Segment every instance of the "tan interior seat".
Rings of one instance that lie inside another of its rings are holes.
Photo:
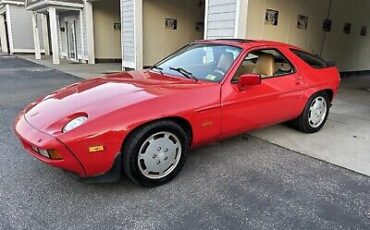
[[[244,74],[249,73],[247,74],[254,73],[256,66],[256,64],[250,63],[246,63],[244,64],[243,62],[243,72]]]
[[[247,74],[251,74],[255,72],[256,65],[252,63],[249,63],[247,62],[245,60],[239,68],[237,72],[238,75]]]
[[[273,76],[276,69],[274,58],[274,56],[273,55],[265,54],[261,54],[258,59],[255,71],[255,73],[259,74],[263,77],[269,77]]]

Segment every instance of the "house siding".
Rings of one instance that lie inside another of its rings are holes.
[[[135,66],[135,28],[134,30],[135,22],[135,14],[134,9],[135,11],[134,2],[136,0],[121,0],[121,13],[122,27],[121,25],[122,31],[122,50],[123,62],[126,63],[131,63]]]
[[[207,24],[206,31],[206,39],[230,38],[233,38],[235,35],[235,28],[237,0],[208,0],[208,5],[206,10],[208,13],[206,19],[207,19],[206,26]]]
[[[24,6],[9,5],[9,10],[10,22],[12,26],[13,47],[16,52],[17,49],[34,51],[34,43],[33,34],[32,27],[33,29],[32,22],[32,13],[25,10]],[[37,18],[41,49],[43,49],[43,42],[42,29],[41,18],[39,15]]]

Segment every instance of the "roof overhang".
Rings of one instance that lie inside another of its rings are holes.
[[[25,5],[25,1],[8,0],[0,0],[0,5],[5,4],[9,4],[23,6]]]
[[[50,7],[53,7],[65,9],[80,9],[84,7],[84,4],[82,3],[76,3],[66,2],[54,0],[43,0],[34,2],[31,3],[26,5],[26,9],[32,11],[41,11],[45,10]]]

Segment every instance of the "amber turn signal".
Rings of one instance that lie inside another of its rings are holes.
[[[89,147],[89,152],[91,153],[100,152],[104,151],[104,145],[100,145],[96,146],[93,146]]]
[[[63,156],[56,150],[48,150],[49,155],[51,159],[56,160],[62,160],[63,158]]]

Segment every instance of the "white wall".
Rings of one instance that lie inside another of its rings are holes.
[[[275,40],[293,44],[305,49],[310,52],[319,54],[323,48],[322,57],[336,61],[341,71],[370,70],[370,1],[364,0],[333,0],[330,16],[333,22],[331,32],[326,33],[326,42],[323,43],[325,34],[322,30],[323,21],[327,16],[329,9],[330,0],[249,0],[247,19],[247,38],[254,39],[260,39]],[[278,26],[266,25],[264,18],[266,9],[273,9],[279,11],[279,22]],[[299,14],[309,16],[308,30],[302,30],[297,28],[297,19]],[[343,26],[345,22],[352,23],[352,33],[349,35],[343,33]],[[368,26],[368,34],[365,38],[360,36],[360,29],[362,25]]]
[[[143,44],[143,57],[144,65],[152,65],[183,46],[193,41],[203,39],[204,31],[196,31],[196,26],[197,22],[204,22],[204,5],[199,5],[200,1],[196,0],[144,0],[143,9]],[[177,29],[175,30],[165,28],[165,22],[166,18],[177,19]]]
[[[325,56],[336,60],[342,71],[370,70],[370,1],[366,0],[334,0],[330,15],[333,20],[332,32],[327,34],[327,38],[323,50],[323,56]],[[351,23],[352,27],[351,34],[343,34],[343,26],[346,22]],[[368,26],[368,33],[366,37],[360,36],[360,31],[362,26]]]
[[[95,52],[95,57],[98,59],[122,59],[121,44],[121,30],[114,29],[114,23],[121,23],[120,14],[120,0],[105,0],[103,1],[98,1],[93,3],[94,30]]]

